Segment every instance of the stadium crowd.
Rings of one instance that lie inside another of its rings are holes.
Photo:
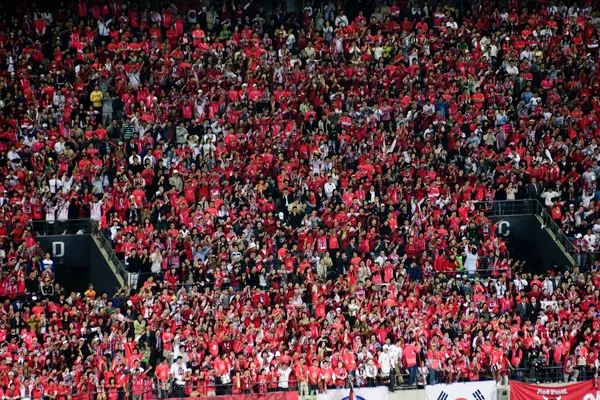
[[[3,243],[0,295],[0,397],[8,399],[141,399],[298,389],[300,393],[348,385],[419,385],[490,378],[505,384],[508,377],[541,381],[586,379],[596,372],[600,347],[600,277],[594,255],[600,247],[600,217],[596,180],[600,173],[597,4],[592,1],[461,1],[451,2],[391,1],[306,4],[300,13],[285,13],[279,5],[267,13],[258,2],[153,1],[148,3],[109,1],[65,1],[53,9],[27,2],[3,6],[0,18],[0,237]],[[129,273],[129,284],[110,297],[93,289],[68,294],[55,279],[52,256],[40,254],[28,220],[45,220],[62,233],[64,220],[95,219],[114,244]],[[528,266],[514,258],[486,214],[496,201],[540,200],[578,248],[574,270],[532,275]]]

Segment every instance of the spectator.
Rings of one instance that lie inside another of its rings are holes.
[[[381,374],[410,375],[409,383],[440,382],[494,378],[502,384],[516,364],[540,379],[582,378],[593,371],[597,354],[597,256],[600,232],[596,200],[598,104],[595,4],[572,3],[567,9],[552,1],[518,10],[494,10],[478,0],[467,10],[411,3],[409,7],[381,4],[354,11],[354,4],[326,3],[321,11],[308,4],[299,16],[264,12],[257,2],[197,10],[155,1],[145,9],[67,1],[52,13],[17,4],[5,23],[0,54],[0,151],[4,156],[1,198],[2,275],[0,293],[7,302],[6,346],[24,346],[60,349],[60,356],[48,357],[48,372],[13,361],[0,375],[3,391],[21,397],[83,396],[85,391],[119,397],[126,390],[137,396],[151,395],[148,386],[156,383],[161,396],[278,390],[298,385],[302,391],[345,385],[344,372],[356,385],[381,384]],[[68,219],[91,218],[108,234],[131,274],[130,285],[111,298],[92,290],[80,295],[63,291],[26,228],[29,220],[45,220],[52,234],[71,233]],[[506,212],[533,205],[523,199],[544,200],[552,217],[582,252],[571,275],[552,266],[523,265],[489,220],[488,212]],[[183,386],[169,387],[169,364],[181,355],[190,368],[183,369]],[[566,368],[573,353],[588,354],[584,365]],[[38,394],[38,380],[48,386],[47,393]],[[6,371],[18,371],[17,386]],[[542,300],[557,305],[541,311]],[[546,272],[536,277],[528,268]]]
[[[183,397],[184,393],[185,379],[185,375],[188,370],[183,360],[183,356],[179,356],[176,361],[171,367],[170,372],[174,380],[173,385],[173,394],[177,397]]]

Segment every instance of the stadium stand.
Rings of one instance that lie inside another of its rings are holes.
[[[0,397],[8,399],[142,399],[297,390],[300,395],[335,387],[388,385],[391,390],[447,382],[480,380],[575,381],[593,377],[599,365],[600,240],[599,173],[598,4],[592,1],[459,1],[451,2],[393,1],[304,4],[298,13],[286,13],[280,4],[186,1],[64,1],[54,7],[32,2],[2,3],[0,18],[0,236],[2,240],[0,298]],[[74,219],[94,219],[128,272],[128,283],[115,293],[96,293],[92,285],[67,293],[56,280],[52,255],[41,253],[30,221],[45,221],[59,234]],[[488,215],[499,206],[509,211],[521,202],[541,203],[575,248],[575,267],[530,266],[515,258]]]

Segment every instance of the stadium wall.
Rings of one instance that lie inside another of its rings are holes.
[[[120,283],[96,243],[90,235],[84,234],[78,235],[61,235],[41,236],[38,238],[40,247],[46,252],[50,253],[55,264],[55,270],[57,275],[62,275],[63,279],[60,281],[68,285],[68,280],[79,281],[84,280],[83,285],[89,282],[93,283],[97,293],[105,292],[109,295],[113,294],[120,288]]]
[[[563,251],[547,230],[543,228],[541,223],[536,215],[497,216],[491,217],[492,222],[497,224],[496,234],[506,239],[509,250],[514,258],[526,261],[525,269],[535,273],[539,273],[546,272],[555,265],[561,268],[565,266],[572,266],[572,262]]]

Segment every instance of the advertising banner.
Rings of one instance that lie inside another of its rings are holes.
[[[354,400],[389,400],[389,391],[387,387],[381,386],[383,387],[361,388],[354,388]],[[317,396],[317,400],[349,400],[350,394],[350,389],[330,389],[323,393],[319,393]]]
[[[207,400],[298,400],[298,392],[292,391],[287,392],[277,392],[262,394],[237,394],[218,396],[214,396],[202,397],[202,399]],[[186,398],[183,398],[183,400],[187,400],[198,399],[198,397],[190,397]],[[181,398],[179,399],[167,399],[170,400],[182,400]]]
[[[425,387],[425,400],[496,400],[497,396],[496,381],[483,381],[481,382],[474,382],[447,384],[442,384]]]
[[[514,381],[510,381],[510,400],[595,400],[600,397],[600,393],[595,384],[594,380],[589,380],[580,383],[566,384],[559,386],[547,386],[527,384]]]

